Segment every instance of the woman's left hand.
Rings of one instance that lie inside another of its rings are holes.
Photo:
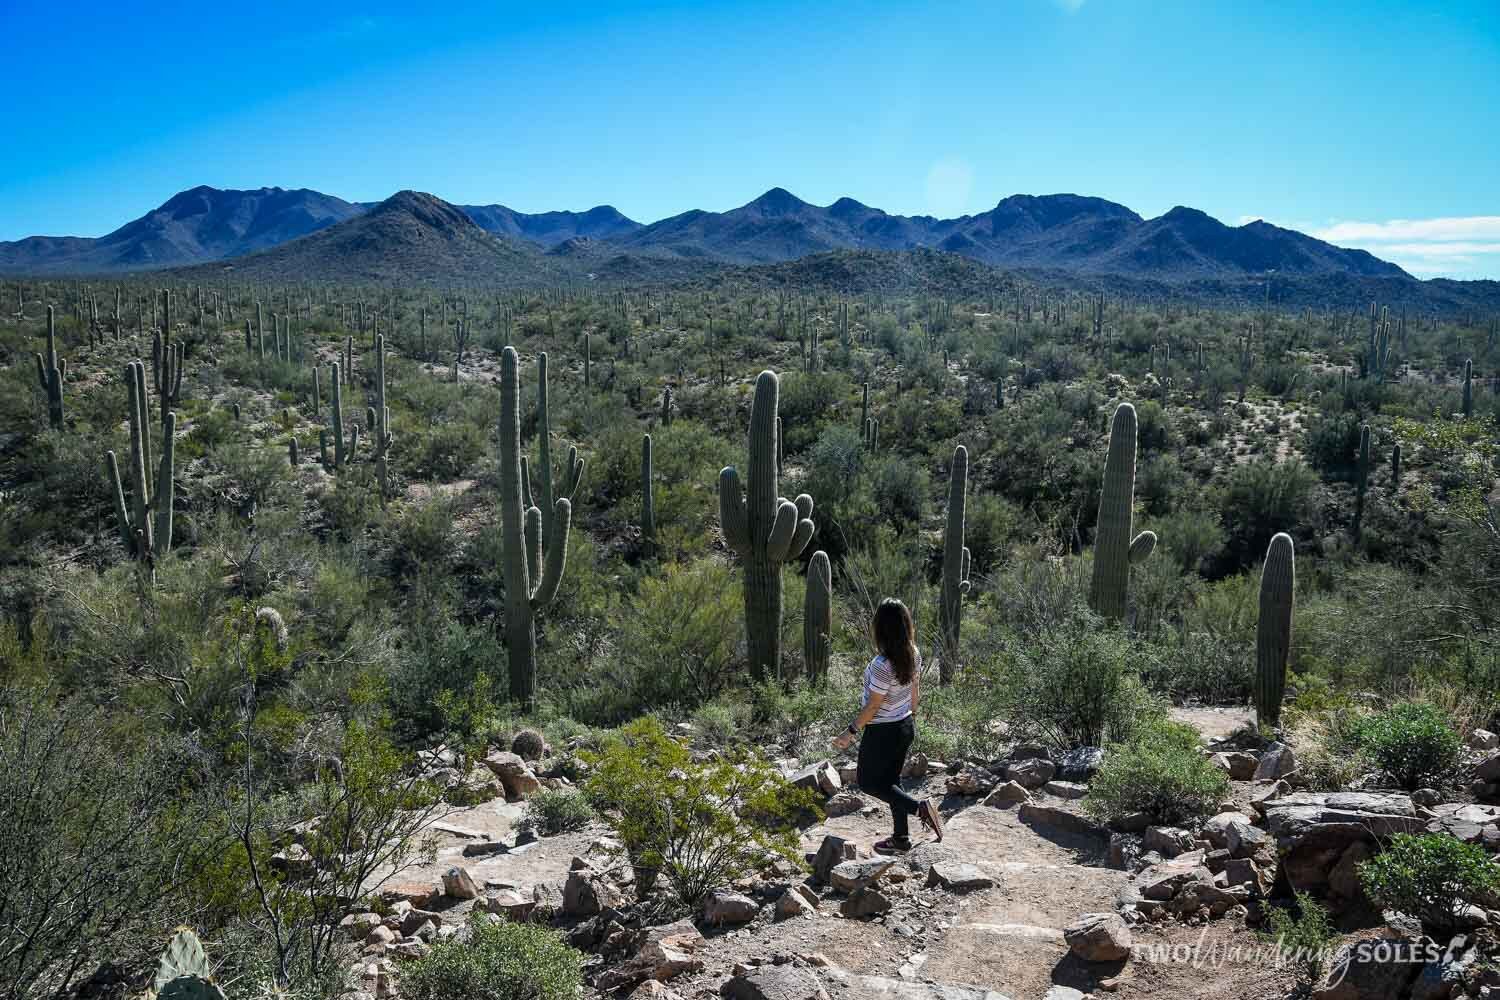
[[[841,733],[832,740],[832,747],[836,750],[842,751],[848,747],[851,743],[853,738],[851,734],[844,732]]]

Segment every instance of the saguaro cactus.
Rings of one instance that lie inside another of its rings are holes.
[[[642,512],[641,529],[643,539],[650,545],[655,541],[655,529],[653,481],[653,444],[651,435],[645,434],[642,441],[641,463]]]
[[[1400,442],[1393,444],[1391,458],[1391,481],[1393,489],[1399,487],[1400,480],[1402,451]]]
[[[506,347],[502,353],[500,437],[501,524],[505,587],[507,644],[511,698],[524,704],[533,704],[536,680],[535,613],[553,600],[566,567],[567,544],[571,520],[571,500],[565,495],[552,502],[554,530],[544,545],[543,515],[540,509],[523,505],[522,454],[520,440],[519,358],[513,347]],[[541,474],[550,501],[550,469]],[[539,407],[544,406],[545,393],[539,386]],[[581,475],[582,464],[580,459],[574,481]],[[540,373],[545,376],[545,364],[539,364]],[[546,440],[545,423],[539,431]]]
[[[1367,491],[1370,460],[1371,437],[1369,425],[1365,423],[1360,425],[1360,432],[1356,468],[1356,505],[1352,529],[1353,536],[1356,541],[1360,538]]]
[[[804,605],[804,659],[808,679],[820,684],[827,676],[830,656],[832,621],[832,595],[831,564],[826,552],[819,550],[813,554],[808,565]]]
[[[1133,498],[1137,444],[1137,417],[1132,403],[1121,403],[1113,415],[1102,485],[1096,531],[1094,561],[1089,604],[1101,616],[1114,620],[1123,620],[1126,614],[1130,566],[1147,558],[1155,548],[1156,536],[1149,530],[1133,536]]]
[[[45,359],[41,353],[34,354],[39,382],[48,400],[49,425],[54,429],[62,429],[64,423],[63,392],[62,387],[66,372],[66,361],[59,358],[56,350],[55,311],[53,305],[47,305],[47,349]]]
[[[1293,540],[1287,533],[1278,533],[1271,539],[1263,568],[1259,599],[1259,619],[1257,627],[1257,669],[1254,687],[1254,697],[1258,725],[1271,726],[1278,724],[1286,677],[1293,612],[1295,573]]]
[[[1462,393],[1462,414],[1466,419],[1472,417],[1473,409],[1472,370],[1472,359],[1466,359],[1464,366],[1464,377]]]
[[[814,533],[812,496],[802,493],[794,503],[778,496],[777,436],[779,385],[776,374],[768,370],[759,375],[751,410],[748,440],[749,472],[746,492],[741,490],[739,474],[732,465],[720,472],[719,493],[721,528],[726,542],[744,561],[747,645],[752,676],[757,680],[779,676],[781,645],[782,595],[781,564],[802,554]]]
[[[351,423],[347,439],[345,434],[342,404],[342,380],[339,362],[335,361],[331,365],[332,404],[329,429],[334,441],[334,469],[340,469],[352,458],[357,445],[358,433],[358,423]]]
[[[388,460],[388,451],[393,439],[389,429],[389,411],[386,404],[385,381],[385,339],[383,334],[378,334],[375,339],[376,365],[376,400],[373,410],[374,418],[371,429],[375,436],[375,449],[376,471],[382,500],[388,499],[390,495]]]
[[[955,671],[961,619],[961,599],[970,589],[969,573],[970,553],[964,542],[968,456],[966,446],[960,445],[955,448],[951,465],[947,514],[944,538],[944,551],[940,605],[940,624],[944,648],[940,666],[940,683],[947,684],[952,680]]]
[[[122,539],[138,560],[146,560],[156,553],[169,551],[171,546],[174,497],[175,414],[169,411],[163,415],[161,455],[154,492],[147,477],[151,463],[149,443],[149,411],[144,364],[138,360],[127,365],[126,376],[129,398],[128,410],[131,449],[129,470],[133,488],[131,502],[127,507],[123,482],[115,453],[109,450],[105,457],[106,470],[111,485]]]

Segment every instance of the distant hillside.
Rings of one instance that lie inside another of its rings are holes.
[[[0,244],[0,272],[55,276],[114,273],[174,267],[241,255],[287,242],[360,214],[360,207],[328,195],[304,189],[265,188],[249,191],[221,190],[200,186],[176,195],[160,207],[98,239],[71,237],[36,237]]]
[[[585,212],[553,211],[535,214],[520,213],[500,205],[483,206],[457,206],[481,227],[492,233],[514,239],[527,240],[548,248],[573,238],[602,238],[626,234],[642,228],[641,224],[628,218],[611,206],[598,206]]]
[[[429,194],[403,190],[365,212],[329,228],[273,248],[230,261],[194,269],[262,281],[293,281],[505,286],[547,284],[567,279],[565,272],[533,245],[498,237],[482,229],[462,210]]]

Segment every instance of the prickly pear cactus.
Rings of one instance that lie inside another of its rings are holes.
[[[174,980],[185,977],[197,977],[207,980],[211,973],[209,962],[200,940],[190,928],[179,926],[161,955],[154,983],[155,988],[159,993]]]
[[[181,976],[171,980],[157,991],[155,1000],[226,1000],[223,990],[209,979],[201,976]]]

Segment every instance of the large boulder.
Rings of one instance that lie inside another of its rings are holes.
[[[1130,931],[1122,918],[1115,912],[1085,913],[1064,929],[1064,937],[1073,955],[1085,961],[1094,962],[1118,961],[1129,957],[1133,943]]]
[[[709,894],[703,901],[703,918],[709,924],[715,926],[742,924],[752,921],[759,912],[759,907],[753,900],[742,894],[726,890],[719,890]]]
[[[1294,793],[1264,804],[1266,828],[1275,840],[1282,870],[1291,888],[1298,890],[1321,890],[1327,886],[1330,873],[1352,844],[1362,842],[1373,844],[1398,833],[1419,833],[1427,822],[1418,816],[1409,796],[1397,793],[1340,792],[1336,793]]]
[[[507,798],[513,800],[523,799],[541,789],[540,782],[524,759],[517,754],[506,751],[493,751],[485,757],[484,764],[503,784]]]
[[[1039,789],[1055,777],[1056,766],[1049,760],[1040,757],[1010,762],[1006,767],[1004,777],[1029,790]]]
[[[965,764],[958,773],[948,778],[946,784],[947,794],[962,796],[974,796],[986,794],[996,787],[1000,779],[986,768],[973,764]]]
[[[1468,843],[1494,842],[1495,836],[1486,837],[1486,828],[1500,827],[1500,806],[1493,806],[1457,803],[1447,803],[1431,807],[1432,818],[1427,822],[1426,831],[1432,833],[1446,833]]]
[[[1014,781],[1007,781],[995,787],[983,801],[984,805],[1000,808],[1031,801],[1031,793],[1020,784]]]
[[[605,909],[616,909],[624,904],[623,895],[613,882],[594,871],[585,868],[571,871],[564,885],[562,896],[562,909],[565,914],[575,917],[589,917],[597,915]]]
[[[964,862],[939,862],[930,867],[926,886],[940,888],[954,892],[966,892],[992,888],[995,883],[994,879],[985,873],[975,864]]]
[[[872,885],[856,888],[841,905],[840,910],[842,917],[853,919],[861,919],[876,916],[890,911],[892,904],[889,898]]]
[[[1285,744],[1277,742],[1272,744],[1261,754],[1252,778],[1258,781],[1273,781],[1283,779],[1297,768],[1295,755],[1291,748]]]
[[[727,1000],[829,1000],[829,995],[816,973],[789,964],[765,966],[732,977],[721,986],[720,993]]]
[[[1179,827],[1151,826],[1146,829],[1142,843],[1145,850],[1156,851],[1166,858],[1174,858],[1195,848],[1195,837],[1188,831]]]
[[[1313,989],[1311,995],[1314,1000],[1388,1000],[1405,997],[1422,968],[1420,964],[1392,959],[1400,949],[1415,949],[1418,943],[1393,930],[1383,928],[1371,935],[1347,944],[1329,964],[1322,983]]]
[[[1030,802],[1021,805],[1018,815],[1021,821],[1025,823],[1055,827],[1072,833],[1102,838],[1107,838],[1108,832],[1086,817],[1063,808]]]
[[[839,892],[852,893],[864,887],[875,884],[885,872],[895,864],[894,860],[887,858],[877,858],[845,861],[834,866],[829,873],[828,883]]]
[[[1064,753],[1057,762],[1056,778],[1063,781],[1079,783],[1085,783],[1090,780],[1103,764],[1104,752],[1101,748],[1084,746],[1072,749]]]
[[[1204,823],[1203,830],[1203,835],[1213,847],[1228,849],[1229,828],[1232,823],[1239,822],[1247,826],[1251,825],[1251,817],[1236,811],[1226,811],[1217,814]]]
[[[1228,751],[1211,754],[1211,761],[1233,780],[1248,781],[1254,778],[1259,762],[1257,755],[1246,751]]]

